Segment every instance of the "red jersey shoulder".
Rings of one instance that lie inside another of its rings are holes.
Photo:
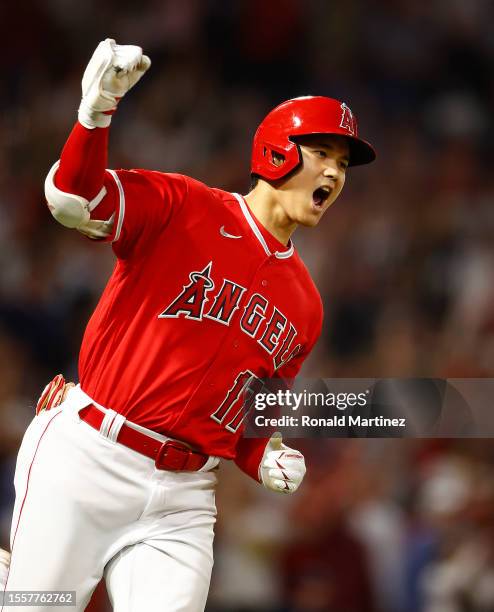
[[[188,199],[192,202],[196,202],[203,205],[216,206],[222,209],[226,206],[228,208],[231,206],[238,208],[238,202],[233,194],[217,188],[211,187],[196,179],[183,175],[182,176],[186,183],[188,190]]]
[[[136,169],[127,172],[129,184],[145,180],[152,184],[161,194],[164,199],[174,199],[178,202],[180,200],[185,204],[190,206],[195,204],[205,208],[212,205],[223,206],[226,204],[236,204],[237,202],[233,194],[216,188],[213,188],[198,180],[183,174],[173,173],[168,173],[154,170]]]
[[[198,223],[215,209],[220,213],[224,209],[223,200],[215,190],[200,182],[185,175],[142,169],[109,171],[107,182],[116,201],[116,215],[113,235],[108,239],[113,242],[117,256],[125,258],[133,254],[138,256],[159,239],[160,235],[167,229],[174,218],[180,220],[184,228],[188,227],[183,218],[189,219],[189,224],[193,222]]]
[[[148,189],[162,195],[162,197],[167,199],[171,197],[183,199],[187,192],[187,177],[183,175],[174,173],[165,173],[157,171],[144,169],[133,169],[129,170],[119,169],[116,172],[125,190],[136,188],[141,189]]]

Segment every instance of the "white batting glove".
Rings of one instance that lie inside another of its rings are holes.
[[[58,374],[46,385],[39,398],[35,410],[36,415],[39,415],[41,412],[50,410],[57,407],[64,402],[70,389],[76,385],[72,382],[66,382],[62,374]]]
[[[0,548],[0,591],[4,590],[7,580],[10,563],[10,557],[11,557],[10,553]]]
[[[143,54],[141,47],[133,45],[117,45],[113,39],[107,39],[99,43],[84,73],[82,81],[82,99],[78,114],[79,122],[87,128],[108,127],[111,121],[111,116],[116,109],[118,102],[140,79],[149,68],[151,64],[150,58]]]
[[[276,431],[270,439],[267,445],[261,462],[260,469],[261,480],[265,487],[274,491],[288,494],[296,491],[300,485],[306,472],[306,468],[303,455],[299,451],[290,448],[282,443],[282,435]]]

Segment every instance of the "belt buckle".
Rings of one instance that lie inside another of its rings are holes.
[[[181,443],[171,440],[167,440],[160,448],[155,459],[155,464],[158,469],[173,471],[181,471],[185,470],[191,451]]]

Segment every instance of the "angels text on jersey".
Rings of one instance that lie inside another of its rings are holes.
[[[301,345],[296,343],[297,331],[295,327],[282,312],[260,293],[254,293],[245,300],[246,288],[229,279],[222,279],[221,287],[212,279],[212,260],[200,271],[189,272],[189,283],[183,286],[182,290],[163,311],[157,318],[176,318],[183,316],[188,319],[200,321],[206,318],[229,327],[237,310],[242,310],[239,323],[242,331],[256,341],[273,359],[274,370],[278,369],[296,355],[301,350]]]

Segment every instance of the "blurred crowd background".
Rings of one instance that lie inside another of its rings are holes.
[[[0,235],[0,544],[7,548],[13,495],[12,479],[16,452],[40,390],[58,371],[76,381],[78,347],[85,324],[114,263],[110,249],[55,224],[44,203],[43,182],[75,120],[83,70],[97,42],[106,37],[143,46],[154,62],[151,71],[121,105],[112,125],[110,167],[141,167],[185,173],[218,188],[248,192],[250,144],[255,128],[267,111],[286,98],[307,94],[329,95],[346,101],[358,117],[362,136],[375,144],[379,159],[369,167],[350,169],[344,193],[316,230],[298,230],[294,241],[316,280],[325,304],[325,328],[304,373],[312,377],[492,377],[494,368],[494,171],[494,5],[491,0],[344,0],[142,0],[138,3],[125,0],[26,0],[0,4]],[[223,465],[219,490],[215,566],[208,610],[212,612],[494,612],[494,449],[490,440],[321,440],[300,442],[309,466],[307,480],[293,499],[269,494],[230,465]],[[92,604],[94,612],[109,609],[102,592]]]

